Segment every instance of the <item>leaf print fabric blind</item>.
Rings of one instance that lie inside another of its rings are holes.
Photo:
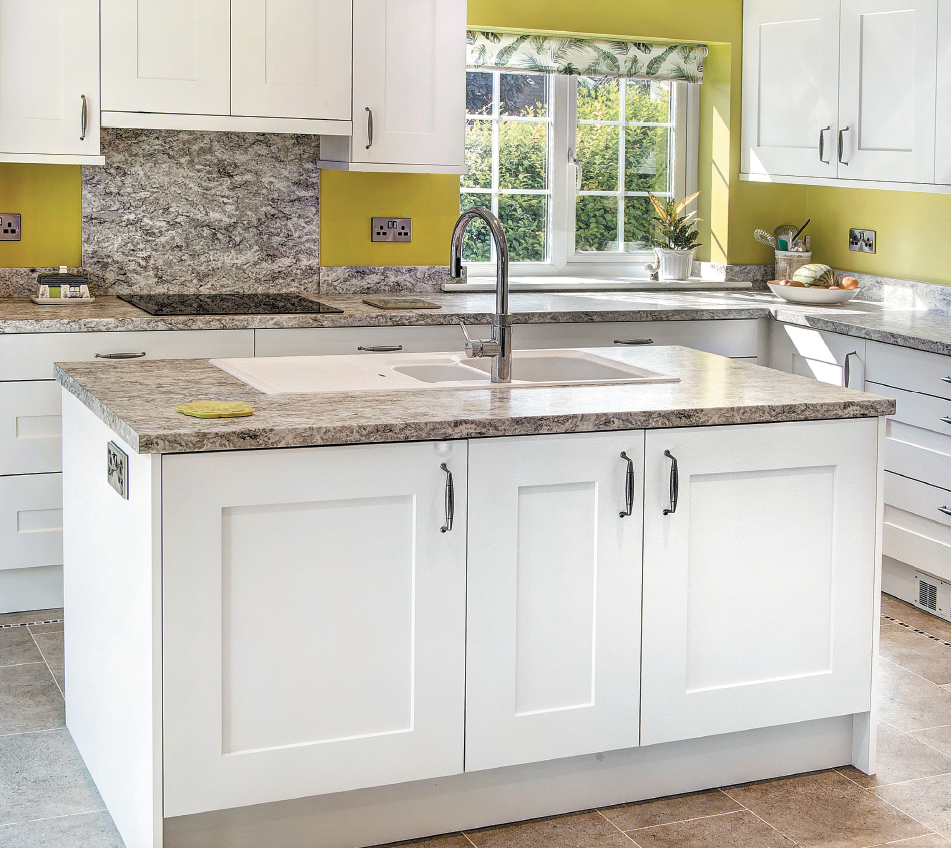
[[[495,70],[499,69],[597,77],[616,77],[702,83],[704,58],[707,54],[707,47],[695,44],[685,45],[604,40],[469,30],[467,34],[467,63],[470,69]]]

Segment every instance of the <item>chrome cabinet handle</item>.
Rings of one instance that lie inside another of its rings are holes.
[[[81,98],[82,107],[81,108],[81,132],[80,141],[84,141],[87,133],[88,110],[87,97],[82,93]]]
[[[453,477],[446,464],[442,463],[439,467],[446,473],[445,504],[445,511],[446,521],[445,525],[440,528],[441,533],[451,532],[454,518],[454,494]]]
[[[627,345],[631,346],[642,345],[649,345],[654,344],[653,339],[646,338],[648,339],[615,339],[613,344],[620,345]]]
[[[941,381],[951,384],[951,376],[947,376],[940,379],[943,380]]]
[[[669,489],[669,499],[670,503],[669,508],[662,510],[665,516],[676,512],[679,498],[679,472],[677,459],[671,454],[669,450],[665,450],[664,455],[671,460],[670,480]]]
[[[142,358],[146,356],[146,352],[121,352],[117,353],[108,353],[104,354],[100,353],[96,353],[93,357],[106,360],[124,360]]]
[[[848,388],[850,383],[850,357],[858,355],[856,350],[846,355],[844,365],[844,387]]]
[[[850,131],[850,127],[847,127],[839,131],[838,138],[838,162],[843,165],[848,166],[848,162],[843,161],[844,141],[844,133]]]
[[[367,114],[367,134],[368,142],[365,149],[368,150],[372,147],[373,141],[373,118],[372,111],[369,107],[365,107]]]
[[[946,507],[948,506],[944,506],[942,507],[938,507],[938,510],[946,515],[951,516],[951,508]]]
[[[633,461],[623,450],[620,454],[620,458],[627,463],[627,468],[625,478],[625,510],[619,513],[620,518],[628,517],[633,514],[634,492],[634,472]]]
[[[358,346],[357,350],[367,352],[393,352],[400,351],[403,349],[402,345],[382,345],[378,346]]]
[[[831,126],[828,126],[820,130],[819,137],[819,160],[824,164],[829,164],[831,163],[824,159],[824,152],[825,144],[824,133],[831,130]]]
[[[951,425],[951,417],[944,417],[940,418],[941,422],[946,424]]]

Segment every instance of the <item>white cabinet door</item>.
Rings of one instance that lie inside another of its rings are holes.
[[[838,101],[839,4],[828,0],[746,0],[744,7],[742,172],[746,173],[835,178]]]
[[[99,8],[97,0],[32,0],[26,3],[15,0],[0,0],[0,160],[4,153],[23,154],[99,155]]]
[[[164,813],[167,817],[442,776],[463,771],[465,625],[466,441],[252,451],[165,456],[162,462],[163,535]],[[447,533],[447,472],[454,477],[455,521]]]
[[[470,445],[466,723],[466,771],[471,771],[630,747],[638,745],[639,662],[643,430],[609,433],[474,440]],[[629,517],[619,515],[627,510],[627,464],[622,451],[632,460],[633,480]]]
[[[770,350],[770,367],[785,372],[813,378],[828,384],[860,390],[864,390],[865,376],[866,340],[797,325],[775,322],[771,329]]]
[[[61,473],[27,474],[0,477],[0,564],[0,570],[59,565],[63,563],[63,505]]]
[[[937,66],[935,173],[935,182],[941,184],[951,184],[951,0],[939,0],[938,10]]]
[[[232,0],[231,114],[239,116],[349,120],[351,105],[351,0]]]
[[[870,710],[876,523],[878,419],[847,420],[648,431],[646,439],[641,744],[646,745]]]
[[[907,182],[933,183],[935,176],[935,134],[937,14],[937,0],[842,0],[840,74],[839,128],[843,135],[843,151],[838,171],[838,178]]]
[[[101,0],[102,26],[102,109],[108,111],[225,115],[230,114],[230,0],[204,0],[198,3],[193,0]]]
[[[397,0],[353,0],[353,162],[396,163],[461,167],[464,163],[466,0],[414,0],[411,4]],[[372,141],[369,133],[372,113]]]

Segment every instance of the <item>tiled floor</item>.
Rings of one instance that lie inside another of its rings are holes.
[[[951,645],[951,625],[883,595],[881,659],[881,714],[878,774],[871,778],[849,767],[483,829],[399,844],[404,848],[662,848],[869,848],[888,845],[897,848],[933,848],[951,845]],[[122,842],[64,727],[62,623],[28,624],[63,617],[60,610],[0,616],[0,848],[122,848]]]

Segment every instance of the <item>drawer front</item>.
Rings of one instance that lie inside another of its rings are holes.
[[[62,458],[61,388],[56,381],[40,381],[12,382],[0,383],[0,475],[54,472],[61,470]]]
[[[886,471],[885,477],[884,498],[887,506],[921,517],[951,530],[951,491],[900,476]]]
[[[927,394],[951,400],[951,357],[944,356],[870,341],[867,346],[867,359],[866,380],[908,390]]]
[[[57,473],[0,477],[0,569],[22,568],[62,564],[62,492],[61,475]]]
[[[951,455],[935,450],[889,437],[885,439],[884,458],[885,470],[942,488],[951,490]]]
[[[895,399],[897,403],[897,410],[892,419],[911,426],[947,435],[951,440],[951,401],[948,400],[869,381],[866,385],[866,391]],[[951,441],[949,441],[949,453],[951,453]]]
[[[464,350],[464,338],[459,325],[436,325],[416,327],[402,326],[382,327],[261,329],[255,331],[255,356],[343,355],[379,352],[365,348],[385,348],[387,353],[395,348],[407,353],[447,351],[460,352]],[[468,329],[473,337],[487,337],[490,331],[487,326],[475,325]]]
[[[48,380],[53,378],[53,363],[93,360],[96,354],[132,352],[147,354],[142,358],[155,359],[236,357],[254,356],[254,330],[204,330],[22,334],[0,335],[0,381],[25,380]]]

